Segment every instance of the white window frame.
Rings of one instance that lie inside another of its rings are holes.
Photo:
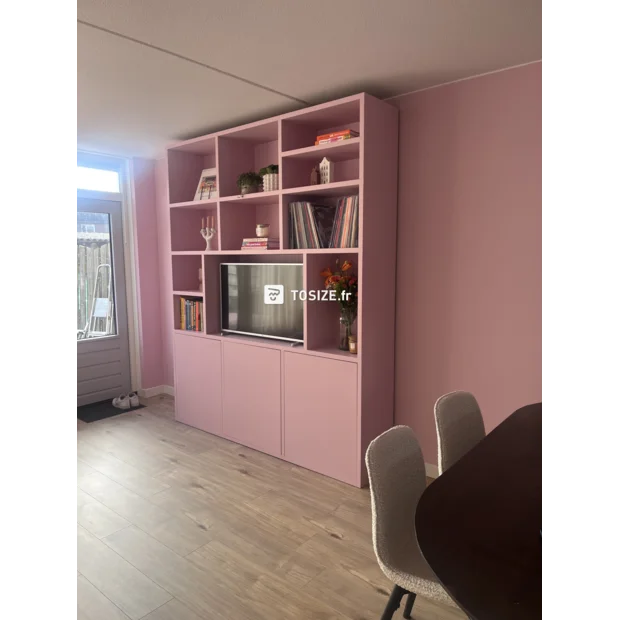
[[[131,159],[98,153],[83,151],[77,151],[77,166],[118,171],[119,177],[120,193],[77,189],[77,197],[94,199],[119,201],[121,205],[123,236],[123,248],[125,271],[127,316],[131,382],[132,391],[137,391],[141,389],[141,358],[139,342],[139,337],[141,326],[138,310],[137,286],[135,235],[135,213],[133,168]]]

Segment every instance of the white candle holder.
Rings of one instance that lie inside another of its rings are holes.
[[[206,244],[206,251],[212,251],[211,242],[216,233],[216,228],[201,228],[201,234],[205,240]]]

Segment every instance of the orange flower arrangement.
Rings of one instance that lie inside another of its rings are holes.
[[[347,259],[339,266],[339,259],[336,259],[336,268],[334,272],[330,267],[326,268],[319,274],[325,278],[325,287],[330,290],[335,292],[335,296],[340,306],[341,317],[340,322],[344,330],[339,347],[344,350],[348,350],[348,337],[351,333],[351,328],[357,316],[358,292],[358,277],[352,272],[353,264]]]
[[[351,272],[353,265],[349,260],[346,260],[339,266],[339,259],[336,259],[336,268],[334,272],[329,266],[319,274],[325,278],[325,288],[335,291],[337,300],[343,310],[353,311],[357,314],[358,288],[358,280],[356,275]]]

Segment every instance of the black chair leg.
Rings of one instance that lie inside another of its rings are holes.
[[[392,620],[394,612],[399,609],[401,600],[404,595],[408,593],[406,590],[395,584],[384,611],[381,617],[381,620]]]
[[[404,614],[403,614],[406,619],[410,620],[411,618],[411,612],[416,598],[416,594],[409,592],[408,595],[405,607]]]

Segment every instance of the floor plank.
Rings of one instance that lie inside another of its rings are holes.
[[[253,618],[253,612],[244,602],[244,592],[249,584],[245,583],[240,573],[232,576],[218,570],[204,570],[195,563],[177,555],[168,548],[137,528],[130,527],[109,536],[104,541],[110,548],[185,605],[196,613],[209,617],[228,618],[231,609],[235,609],[235,618]]]
[[[82,575],[78,575],[77,580],[77,616],[78,620],[129,620],[129,616],[124,613],[105,596],[98,590]]]
[[[133,620],[138,620],[148,613],[170,600],[172,596],[129,563],[122,558],[106,545],[78,525],[78,543],[77,566],[80,573],[99,591]]]
[[[86,620],[138,618],[146,620],[329,620],[360,620],[380,617],[392,586],[378,566],[372,546],[370,497],[367,489],[358,489],[174,421],[174,400],[165,396],[148,399],[146,408],[90,424],[78,423],[78,569],[80,618]],[[417,597],[413,616],[418,620],[458,620],[466,617],[458,611]]]
[[[268,620],[275,618],[285,620],[334,618],[340,620],[344,620],[344,616],[324,603],[320,598],[313,597],[301,591],[300,587],[293,587],[291,583],[272,571],[258,569],[241,553],[234,553],[216,540],[190,555],[187,558],[206,572],[212,572],[232,581],[235,587],[242,586],[240,593],[246,604],[250,606],[256,617]]]
[[[100,450],[86,442],[79,442],[77,454],[79,459],[101,473],[144,498],[148,497],[169,487],[159,480],[145,473],[110,454]]]
[[[159,525],[170,519],[170,514],[154,505],[138,495],[99,472],[95,472],[83,478],[78,485],[80,489],[96,499],[133,524],[146,528]]]
[[[142,620],[204,620],[204,616],[199,616],[177,600],[173,599],[160,607],[143,618]]]
[[[86,493],[78,489],[78,497],[77,522],[92,534],[98,538],[102,538],[131,524],[125,519]]]
[[[109,512],[122,520],[122,527],[133,524],[139,527],[180,555],[185,555],[207,543],[211,538],[207,526],[181,515],[174,515],[141,497],[128,489],[97,472],[80,481],[80,489],[87,497],[91,496],[101,506],[106,504],[113,509]],[[98,529],[91,528],[90,524],[82,523],[87,529],[101,538],[121,528],[119,525],[106,533],[103,530],[106,524],[102,523]],[[87,505],[83,510],[90,516],[95,507]],[[109,528],[113,527],[116,523],[110,523]]]

